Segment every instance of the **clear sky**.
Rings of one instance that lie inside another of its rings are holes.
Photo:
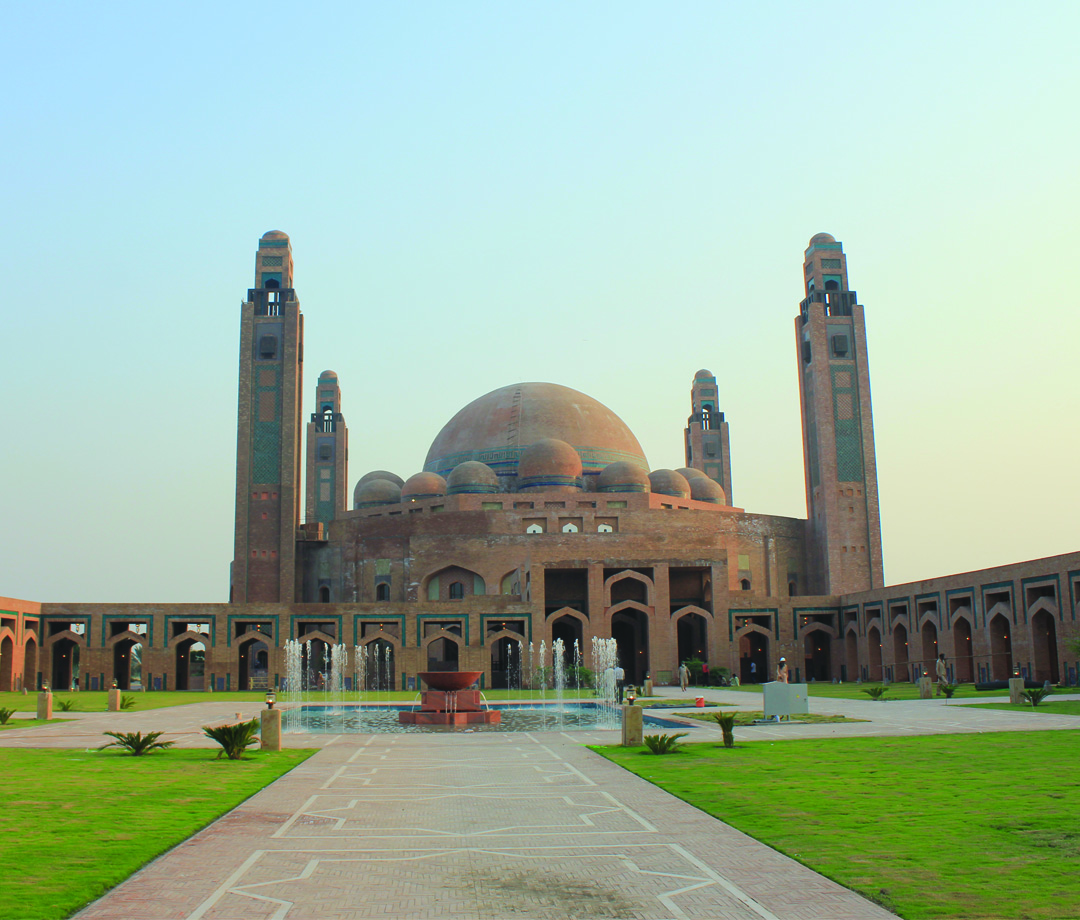
[[[290,233],[306,326],[305,413],[321,369],[339,372],[351,444],[350,483],[372,468],[416,473],[436,432],[461,406],[487,391],[521,380],[553,381],[585,391],[616,411],[638,435],[653,468],[680,466],[691,378],[700,366],[715,371],[732,436],[734,500],[749,511],[805,517],[793,320],[802,296],[802,251],[816,231],[844,242],[851,284],[866,307],[887,581],[894,583],[1080,549],[1078,341],[1077,248],[1080,243],[1080,3],[579,3],[3,3],[4,54],[0,59],[0,214],[4,251],[0,488],[0,594],[46,601],[226,601],[231,561],[239,305],[252,281],[257,237],[271,228]]]

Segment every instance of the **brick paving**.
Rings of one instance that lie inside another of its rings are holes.
[[[689,920],[874,920],[894,915],[587,751],[584,744],[615,742],[617,732],[373,735],[286,735],[289,745],[321,747],[311,759],[200,833],[158,859],[76,916],[81,920],[279,920],[387,918],[513,918],[544,920],[587,918],[677,918]],[[872,722],[739,728],[740,739],[1079,728],[1080,718],[972,709],[938,700],[884,703],[811,699],[813,711],[839,711]],[[97,747],[103,728],[163,729],[183,747],[207,745],[199,726],[236,717],[237,704],[211,703],[138,713],[80,714],[76,722],[0,734],[0,747]],[[711,690],[704,694],[751,709],[760,707],[760,695]],[[697,722],[692,736],[716,738],[717,730]],[[238,710],[250,718],[255,707]]]

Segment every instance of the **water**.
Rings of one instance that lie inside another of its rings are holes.
[[[285,644],[285,675],[278,699],[285,705],[284,731],[312,731],[306,727],[311,705],[333,713],[341,726],[332,731],[426,731],[432,728],[397,726],[395,708],[391,717],[384,716],[389,707],[357,705],[364,702],[388,703],[395,687],[393,649],[389,643],[374,642],[352,648],[352,677],[350,690],[344,685],[350,668],[350,653],[344,644],[329,645],[317,640],[287,640]],[[533,701],[497,707],[508,713],[532,713],[511,718],[507,726],[471,727],[475,730],[516,731],[569,730],[619,727],[621,718],[613,676],[617,653],[616,640],[592,638],[592,662],[596,686],[596,703],[573,704],[568,700],[590,695],[592,688],[580,686],[581,650],[576,639],[571,650],[573,681],[567,667],[568,651],[562,638],[556,638],[549,647],[542,639],[537,650],[530,641],[527,651],[523,641],[518,640],[516,668],[510,669],[506,678],[510,689],[531,690]],[[534,705],[548,703],[548,688],[554,690],[554,705]],[[380,727],[389,718],[393,728]],[[507,656],[510,660],[512,648],[508,642]]]
[[[610,730],[620,728],[618,713],[613,720],[609,707],[588,702],[577,704],[569,703],[559,707],[548,704],[493,704],[488,708],[500,710],[503,720],[499,725],[436,726],[401,725],[397,719],[398,712],[414,709],[412,705],[392,706],[326,706],[310,705],[285,712],[286,731],[312,733],[375,733],[522,732]],[[645,724],[658,727],[685,727],[681,724],[645,715]]]

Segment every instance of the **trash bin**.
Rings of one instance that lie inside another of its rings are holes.
[[[695,697],[695,706],[698,708],[704,708],[705,704],[705,700],[704,697]]]

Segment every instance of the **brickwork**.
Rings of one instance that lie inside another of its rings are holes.
[[[0,597],[0,691],[16,691],[36,686],[38,651],[40,647],[40,603],[5,597]]]

